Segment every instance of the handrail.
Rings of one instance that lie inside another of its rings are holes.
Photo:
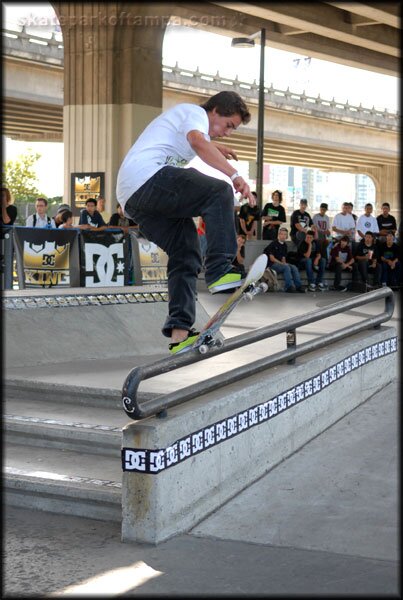
[[[224,386],[235,382],[278,364],[286,362],[294,362],[297,357],[348,337],[366,329],[375,328],[392,317],[394,309],[394,294],[390,288],[386,287],[348,299],[340,301],[303,315],[299,315],[271,325],[262,327],[247,333],[228,339],[223,347],[214,349],[206,355],[190,352],[160,360],[153,363],[132,369],[127,376],[122,389],[122,398],[124,410],[129,417],[135,420],[154,415],[165,416],[167,409]],[[258,360],[252,364],[245,365],[211,378],[164,395],[139,399],[137,393],[141,381],[157,376],[213,356],[218,355],[279,334],[285,331],[287,335],[287,349]],[[296,328],[381,299],[386,299],[384,312],[363,320],[358,323],[324,335],[320,338],[296,345]]]

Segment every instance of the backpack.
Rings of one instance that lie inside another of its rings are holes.
[[[36,212],[33,216],[33,225],[34,229],[36,227],[37,217]],[[47,222],[49,228],[51,225],[51,220],[49,216],[47,216]]]
[[[275,271],[269,268],[266,268],[262,277],[262,279],[268,286],[268,291],[275,292],[279,291],[280,287],[280,285],[278,281],[277,274]]]

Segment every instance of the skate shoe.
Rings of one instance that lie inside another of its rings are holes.
[[[238,287],[242,284],[242,276],[239,270],[235,267],[234,267],[220,278],[208,286],[208,289],[212,294],[230,289]]]
[[[191,349],[191,347],[194,342],[199,334],[200,333],[193,329],[188,332],[188,337],[184,340],[182,342],[174,343],[169,344],[169,352],[172,354],[179,354]]]

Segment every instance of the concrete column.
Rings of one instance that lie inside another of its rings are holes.
[[[365,170],[366,174],[371,177],[375,184],[376,190],[376,214],[380,214],[380,210],[382,202],[389,202],[391,209],[391,214],[396,218],[398,225],[401,219],[401,213],[398,182],[400,177],[399,167],[391,165],[383,165],[379,167],[372,167]]]
[[[70,176],[73,172],[96,171],[105,172],[105,194],[108,210],[114,213],[116,197],[115,191],[117,171],[125,154],[146,125],[162,111],[162,47],[164,32],[170,16],[159,4],[115,3],[53,3],[63,32],[65,54],[64,65],[64,119],[65,173],[64,194],[66,199],[70,199]]]

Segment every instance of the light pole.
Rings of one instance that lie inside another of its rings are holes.
[[[258,104],[257,144],[257,159],[256,182],[256,191],[259,207],[263,208],[263,175],[264,153],[264,78],[265,56],[266,30],[263,28],[251,36],[238,38],[233,38],[230,46],[235,47],[250,48],[255,46],[255,38],[260,37],[261,48],[260,53],[260,66],[259,81]],[[259,218],[257,232],[257,237],[261,239],[261,232],[262,226],[261,221]]]

